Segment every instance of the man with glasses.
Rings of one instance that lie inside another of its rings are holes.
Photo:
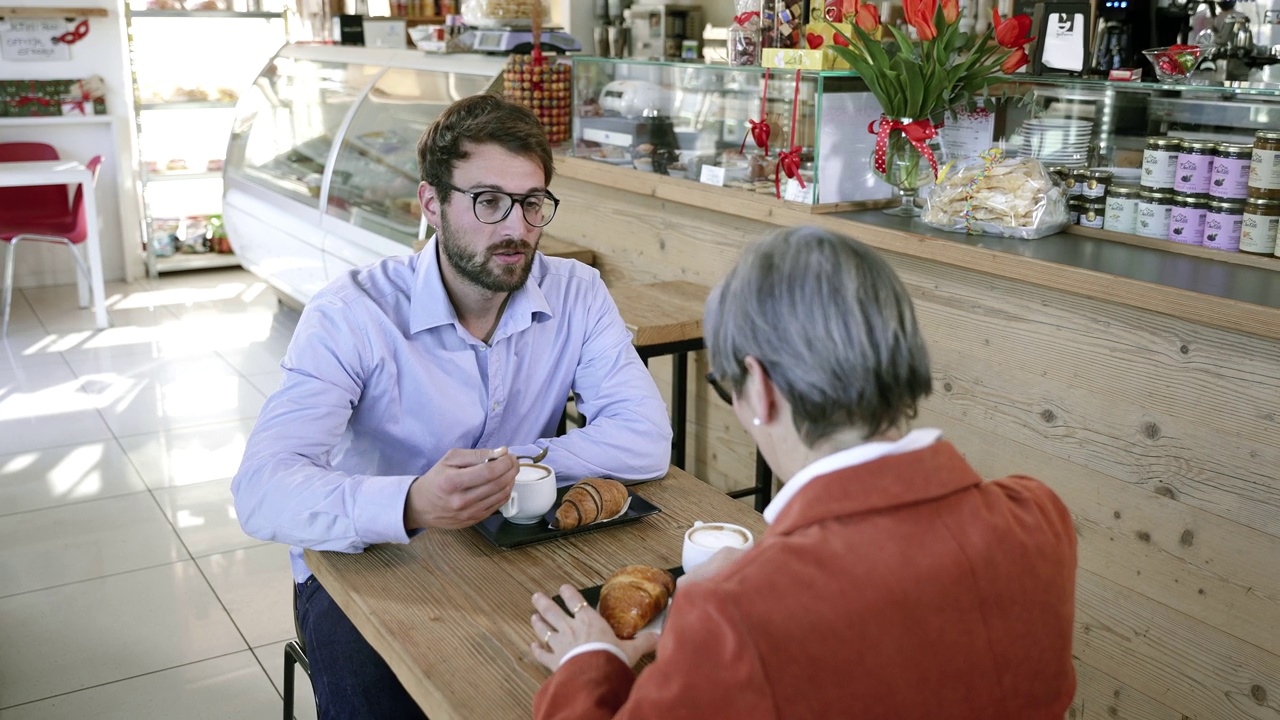
[[[531,111],[490,94],[465,99],[448,108],[424,134],[418,146],[421,208],[436,234],[417,255],[390,258],[345,274],[316,295],[304,310],[284,360],[282,385],[263,406],[232,488],[241,525],[251,536],[290,544],[299,625],[321,718],[421,718],[415,703],[314,577],[303,560],[302,548],[356,552],[374,543],[407,542],[411,534],[465,529],[494,513],[511,493],[519,457],[546,451],[545,461],[565,484],[592,475],[632,480],[658,477],[667,470],[672,432],[662,400],[597,272],[583,264],[536,253],[543,229],[554,217],[560,201],[548,190],[554,163],[544,131]],[[589,424],[559,437],[554,434],[571,390]]]

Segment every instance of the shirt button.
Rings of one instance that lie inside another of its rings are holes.
[[[492,409],[496,410],[498,407],[498,403],[494,402],[492,406]]]

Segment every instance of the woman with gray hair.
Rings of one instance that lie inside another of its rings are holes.
[[[709,378],[785,485],[763,514],[771,529],[748,551],[725,550],[682,580],[660,639],[618,640],[603,619],[589,607],[568,615],[543,595],[534,595],[535,625],[554,628],[545,646],[532,646],[536,658],[555,672],[534,699],[536,718],[992,718],[1061,720],[1076,690],[1071,656],[1076,540],[1069,512],[1047,486],[1022,475],[984,482],[937,430],[905,427],[931,389],[927,353],[906,288],[883,258],[851,238],[813,227],[779,231],[747,251],[709,300],[704,324],[713,370]],[[657,658],[637,679],[630,667],[656,645]],[[568,607],[582,603],[576,589],[560,588]]]

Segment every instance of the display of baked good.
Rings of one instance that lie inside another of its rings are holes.
[[[166,171],[184,171],[188,169],[188,164],[186,160],[175,158],[168,161],[165,166]]]
[[[1010,236],[1035,237],[1057,231],[1067,220],[1065,198],[1040,161],[1033,158],[1007,158],[994,161],[974,158],[957,164],[948,170],[930,194],[923,218],[930,225],[944,229],[963,231],[970,230]]]
[[[512,55],[508,59],[504,73],[504,96],[508,99],[530,108],[538,118],[547,133],[548,139],[552,144],[568,141],[571,124],[572,104],[572,68],[569,64],[555,62],[553,58],[544,58],[545,64],[535,65],[531,55]]]
[[[631,639],[659,613],[666,608],[671,596],[675,590],[675,580],[667,570],[641,565],[629,565],[618,570],[607,579],[601,590],[598,611],[620,639]]]
[[[599,520],[612,518],[622,512],[627,503],[628,493],[624,485],[614,480],[602,478],[585,478],[574,485],[566,492],[551,524],[554,529],[565,530],[576,528]]]

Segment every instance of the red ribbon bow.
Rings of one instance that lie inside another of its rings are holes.
[[[936,179],[938,171],[937,161],[933,152],[925,142],[937,136],[937,130],[943,127],[941,123],[935,126],[930,120],[924,118],[907,123],[881,115],[878,132],[875,128],[875,120],[868,125],[868,132],[877,135],[874,158],[875,169],[881,174],[886,174],[886,152],[888,139],[892,130],[900,130],[929,163]]]
[[[35,96],[22,96],[10,103],[15,107],[22,107],[28,104],[34,103],[46,107],[53,105],[52,100]]]
[[[760,17],[760,13],[755,11],[742,13],[734,17],[734,24],[741,26],[745,26],[751,19]]]
[[[802,190],[806,188],[803,178],[799,173],[801,146],[795,145],[788,151],[780,151],[775,169],[775,190],[777,197],[781,198],[780,181],[781,174],[785,174],[790,179],[797,179]]]
[[[759,121],[748,119],[750,127],[749,133],[757,147],[762,148],[766,157],[768,156],[769,143],[771,132],[771,127],[768,121],[764,119]],[[744,137],[740,153],[745,153],[746,135]]]

